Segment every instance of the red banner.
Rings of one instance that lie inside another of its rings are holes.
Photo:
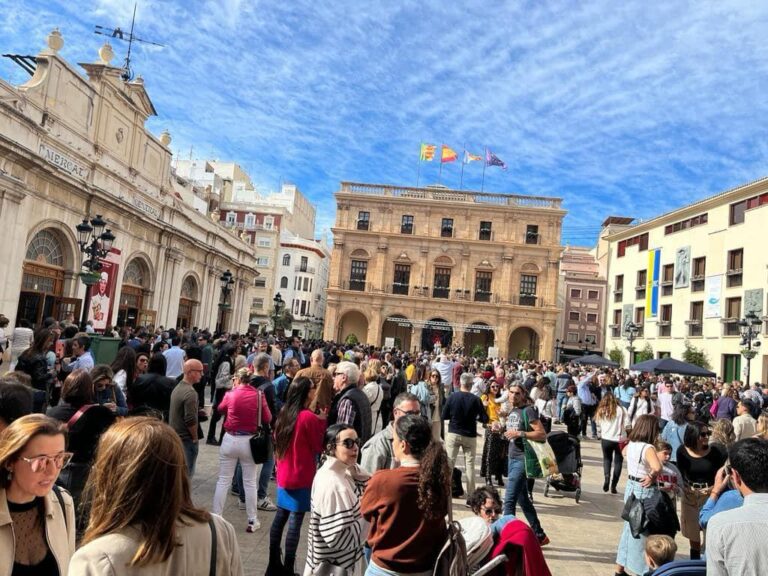
[[[111,318],[114,307],[114,300],[121,258],[121,251],[113,247],[105,258],[100,260],[102,267],[100,274],[100,281],[90,288],[91,292],[91,298],[88,313],[88,320],[93,321],[93,327],[96,332],[103,333],[107,325],[112,325]]]

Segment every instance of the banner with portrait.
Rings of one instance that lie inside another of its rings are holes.
[[[676,252],[674,270],[674,289],[687,288],[689,285],[691,273],[691,269],[690,246],[685,246],[677,249]]]
[[[99,272],[100,276],[99,281],[89,288],[91,292],[91,298],[88,311],[88,320],[93,321],[93,327],[96,332],[103,333],[106,327],[112,324],[111,320],[113,312],[116,308],[114,300],[121,260],[121,253],[119,249],[112,248],[105,258],[100,260],[102,267]]]
[[[723,277],[720,275],[706,277],[705,282],[705,299],[704,318],[720,318],[722,314],[721,312],[722,290],[722,281]]]

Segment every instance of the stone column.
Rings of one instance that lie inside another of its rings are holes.
[[[24,182],[4,172],[0,172],[0,228],[3,232],[5,241],[3,247],[3,262],[5,274],[0,280],[0,309],[11,320],[5,334],[9,335],[15,323],[19,297],[19,291],[22,281],[24,260],[26,252],[27,231],[24,225],[25,219],[21,217],[21,204],[27,193],[26,186]],[[80,255],[75,255],[76,261]]]
[[[165,299],[165,316],[163,325],[168,328],[176,325],[183,278],[182,270],[180,265],[184,259],[182,251],[174,247],[170,247],[166,249],[166,275],[168,280],[166,284],[166,292],[163,296]]]
[[[381,346],[383,343],[381,338],[382,334],[381,328],[382,322],[381,312],[382,308],[381,305],[374,305],[371,310],[371,317],[369,321],[367,337],[367,343],[376,346]]]
[[[505,304],[510,304],[514,303],[514,296],[517,292],[517,288],[513,284],[513,267],[514,257],[505,253],[502,257],[501,279],[497,286],[499,286],[500,303]]]
[[[326,303],[323,332],[323,339],[327,341],[335,341],[338,337],[338,324],[339,320],[338,315],[338,306],[339,304],[337,298],[335,297],[329,297]]]

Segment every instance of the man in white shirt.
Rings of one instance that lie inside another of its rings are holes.
[[[765,574],[768,563],[768,549],[765,545],[768,540],[768,441],[761,438],[747,438],[736,443],[729,449],[730,473],[731,482],[745,499],[741,507],[715,514],[708,522],[706,536],[707,576],[761,576]]]
[[[172,339],[172,346],[163,352],[163,354],[166,359],[166,377],[177,379],[183,372],[183,367],[186,356],[185,352],[180,347],[180,337],[176,334]]]
[[[441,377],[441,382],[447,395],[452,391],[453,379],[453,362],[450,361],[445,354],[439,356],[439,360],[432,364],[432,368],[438,371]]]

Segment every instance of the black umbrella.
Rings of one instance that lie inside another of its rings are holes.
[[[615,368],[619,367],[619,364],[596,354],[592,354],[590,355],[582,356],[575,359],[572,362],[576,364],[585,365],[589,365],[601,367],[611,367]]]
[[[667,373],[691,376],[713,377],[717,374],[696,365],[668,357],[666,358],[652,359],[629,366],[631,370],[658,374]]]

